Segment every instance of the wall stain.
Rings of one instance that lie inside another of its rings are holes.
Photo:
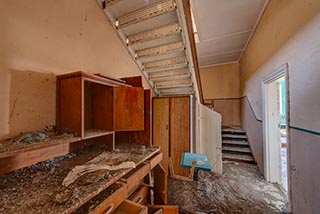
[[[17,101],[19,97],[20,93],[18,93],[18,94],[13,103],[13,104],[12,108],[10,112],[9,121],[12,119],[13,115],[16,105]]]

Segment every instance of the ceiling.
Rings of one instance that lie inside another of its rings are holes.
[[[197,47],[198,58],[200,67],[210,66],[240,61],[239,60],[240,58],[251,36],[251,35],[267,4],[268,0],[191,0],[192,6],[192,11],[194,18],[195,25],[198,36]]]

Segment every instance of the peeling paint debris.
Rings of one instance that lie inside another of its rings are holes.
[[[276,185],[266,182],[255,165],[245,164],[242,163],[237,165],[232,163],[224,163],[224,175],[219,175],[211,172],[199,171],[199,178],[198,182],[187,182],[174,179],[169,179],[169,203],[177,205],[186,213],[238,214],[269,214],[288,213],[288,204],[285,193]]]

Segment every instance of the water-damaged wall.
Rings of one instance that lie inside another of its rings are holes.
[[[120,77],[141,75],[138,69],[119,39],[102,11],[98,6],[95,0],[41,0],[25,1],[12,0],[0,2],[0,24],[1,28],[0,39],[0,140],[18,133],[42,128],[46,125],[55,124],[55,116],[56,112],[55,105],[55,75],[63,73],[81,70],[93,73],[102,73],[114,77]]]

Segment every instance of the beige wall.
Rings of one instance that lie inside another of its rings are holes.
[[[292,204],[294,213],[320,213],[320,208],[317,201],[320,201],[320,195],[314,189],[320,185],[319,181],[312,178],[320,176],[320,166],[313,164],[320,162],[319,155],[314,155],[313,151],[318,150],[320,141],[317,132],[320,133],[320,116],[319,112],[320,106],[319,94],[320,88],[320,77],[319,73],[320,63],[320,1],[316,0],[271,0],[240,62],[240,69],[241,95],[247,95],[256,114],[259,120],[262,118],[262,101],[261,80],[266,76],[287,62],[289,67],[290,113],[290,132],[295,133],[290,136],[291,160],[288,164],[296,167],[296,171],[291,171],[292,185]],[[263,145],[261,132],[253,133],[253,124],[248,123],[244,127],[247,131],[250,142],[257,151],[262,151]],[[251,112],[242,110],[242,121],[249,121]],[[300,128],[315,131],[314,135],[301,130],[297,132],[296,128]],[[305,188],[305,184],[311,187],[312,188]],[[260,164],[258,165],[263,166],[262,159]],[[317,143],[313,142],[316,138]],[[301,154],[298,153],[300,148]]]
[[[240,126],[240,99],[238,98],[234,99],[222,99],[214,100],[214,110],[221,114],[222,116],[222,125],[225,126]]]
[[[140,75],[137,67],[118,38],[112,27],[101,10],[99,9],[95,0],[41,0],[25,1],[11,0],[9,1],[0,1],[0,22],[1,30],[0,37],[0,139],[25,131],[40,129],[47,125],[55,123],[55,74],[81,70],[89,71],[91,73],[101,73],[116,77]]]
[[[272,56],[287,43],[289,39],[295,35],[301,28],[318,14],[320,6],[320,1],[316,0],[270,0],[269,4],[247,48],[241,59],[240,68],[241,88],[242,94],[245,94],[246,85],[246,81],[250,79],[253,74],[255,74],[257,69],[261,66]]]
[[[214,106],[214,110],[221,114],[222,118],[222,126],[240,126],[240,106],[239,93],[240,89],[239,70],[239,63],[232,63],[229,64],[200,68],[200,74],[202,86],[204,97],[204,99],[208,100],[212,100]]]
[[[203,91],[204,99],[230,98],[239,98],[239,63],[233,63],[232,64],[228,64],[215,66],[207,67],[200,68],[200,75]]]

